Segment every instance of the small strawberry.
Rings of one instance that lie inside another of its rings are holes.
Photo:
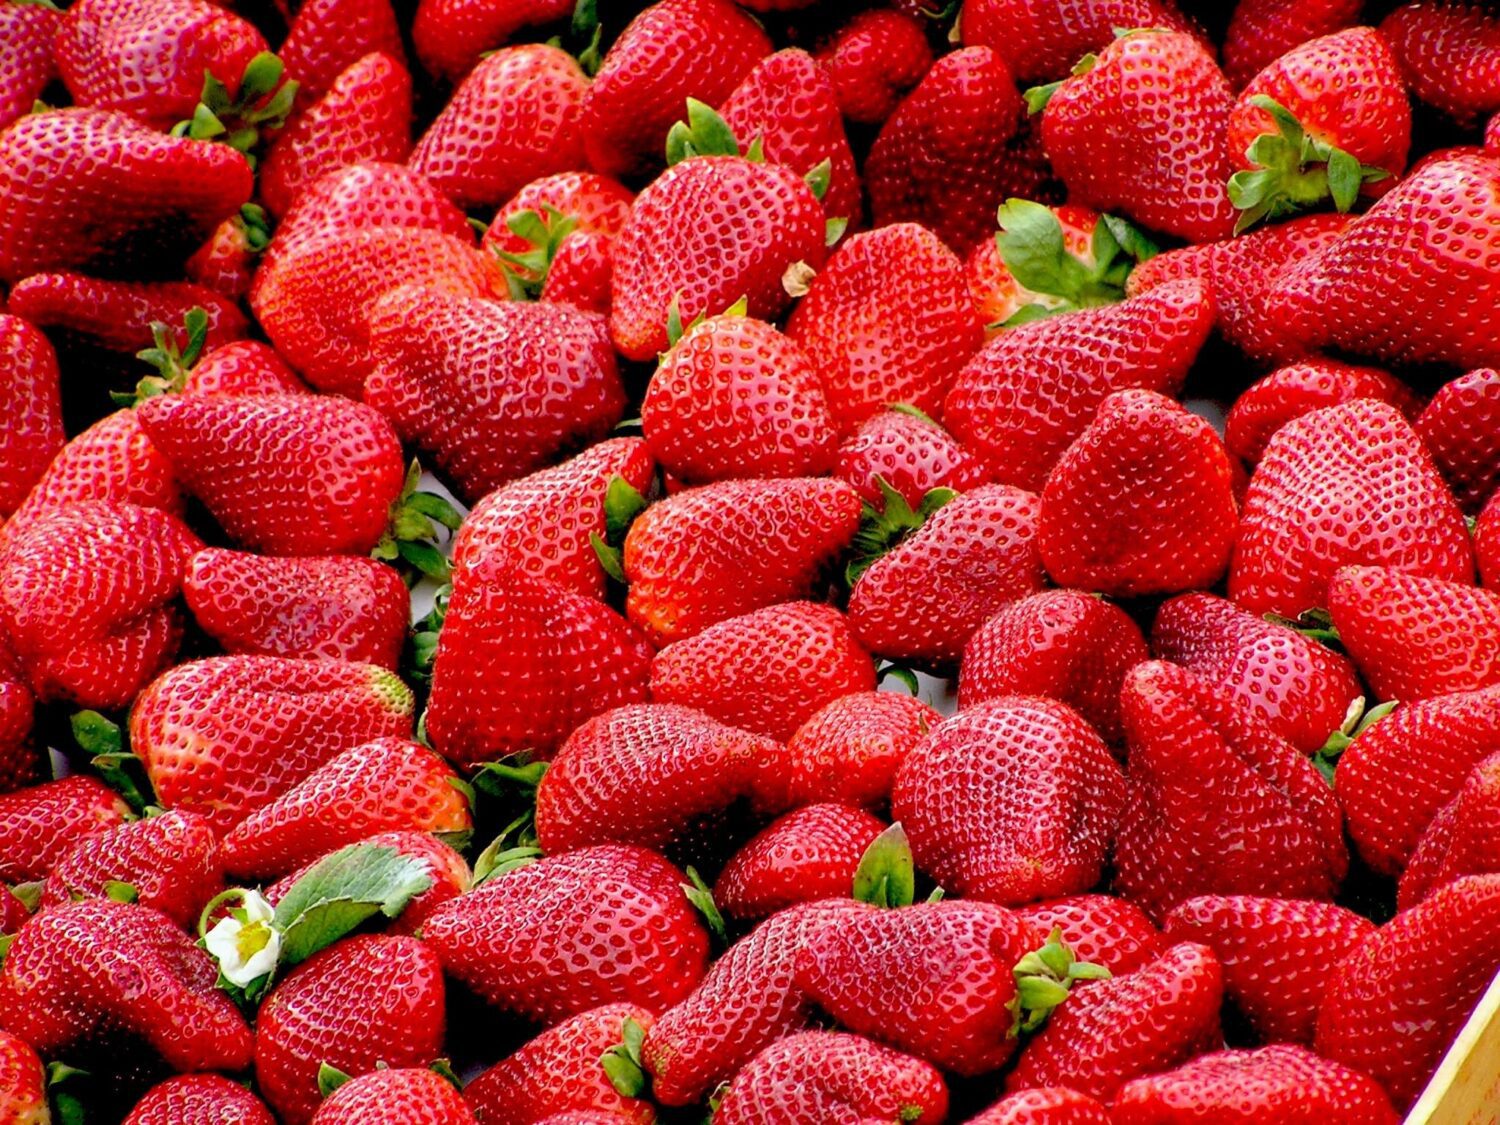
[[[1500,487],[1500,400],[1500,370],[1489,368],[1470,372],[1444,385],[1415,422],[1418,433],[1466,514],[1478,513],[1486,499]]]
[[[932,64],[933,56],[921,21],[898,10],[879,8],[857,13],[841,27],[815,56],[831,81],[840,112],[850,122],[867,125],[880,125],[893,113],[906,93],[918,84]]]
[[[1492,589],[1500,589],[1500,488],[1477,519],[1474,535],[1474,545],[1479,571],[1485,586]]]
[[[0,934],[9,935],[15,934],[31,915],[29,908],[9,888],[5,888],[4,893],[0,895]]]
[[[881,480],[901,496],[910,509],[916,510],[929,491],[943,487],[960,493],[988,482],[988,474],[983,465],[936,423],[916,409],[896,403],[885,410],[869,416],[839,448],[835,475],[851,484],[869,505],[883,507],[885,500]]]
[[[1465,0],[1451,4],[1420,0],[1401,5],[1380,24],[1380,32],[1387,38],[1415,95],[1465,124],[1500,109],[1500,18],[1486,5]]]
[[[44,773],[42,749],[33,737],[36,703],[19,665],[7,642],[0,637],[0,793],[10,792],[42,781]],[[3,896],[0,896],[0,914],[4,913]]]
[[[1109,1110],[1096,1099],[1065,1087],[1041,1087],[1021,1091],[1007,1096],[969,1121],[969,1125],[1110,1125],[1112,1120]]]
[[[527,236],[512,229],[511,222],[529,211],[545,223],[553,209],[564,218],[576,221],[570,230],[617,237],[627,221],[635,195],[630,189],[611,177],[589,172],[568,171],[540,177],[524,185],[500,207],[484,233],[482,246],[498,253],[520,255],[537,248]],[[539,280],[532,274],[522,274],[523,280]]]
[[[91,776],[77,775],[0,794],[0,882],[19,883],[44,879],[75,843],[123,824],[129,811],[119,794]]]
[[[34,274],[10,289],[9,311],[38,327],[60,330],[79,342],[138,357],[139,350],[156,344],[154,324],[183,325],[190,311],[201,307],[208,317],[203,346],[213,348],[243,338],[248,332],[248,323],[236,304],[197,284],[182,282],[133,282],[102,280],[73,272]],[[187,345],[185,329],[170,329],[179,345]]]
[[[874,840],[888,827],[883,821],[860,809],[838,804],[815,804],[802,807],[779,818],[743,846],[724,867],[713,888],[713,898],[721,910],[735,919],[761,919],[798,903],[843,897],[851,893],[859,863]]]
[[[226,393],[232,394],[281,393],[303,393],[306,388],[274,349],[260,341],[238,340],[207,350],[182,373],[181,386],[169,388],[192,394]],[[168,366],[186,361],[187,355],[175,357],[168,354]]]
[[[1409,909],[1443,886],[1463,876],[1500,872],[1500,754],[1492,754],[1474,767],[1450,802],[1435,815],[1425,830],[1400,877],[1397,902],[1399,909]]]
[[[53,46],[62,15],[58,9],[36,4],[9,4],[0,9],[0,130],[31,112],[48,85],[58,75]]]
[[[567,19],[574,10],[569,0],[518,0],[497,4],[487,0],[418,0],[411,30],[418,56],[427,72],[452,83],[460,79],[491,49],[502,45],[523,29]]]
[[[960,14],[959,32],[964,45],[983,44],[1001,53],[1021,81],[1052,81],[1062,78],[1084,53],[1105,50],[1120,29],[1157,27],[1186,32],[1193,30],[1172,0],[969,0]]]
[[[50,343],[40,330],[18,317],[0,313],[0,378],[9,389],[0,412],[0,517],[8,517],[15,511],[65,443],[57,359]]]
[[[130,1112],[121,1125],[211,1125],[220,1120],[232,1121],[238,1125],[275,1125],[275,1120],[261,1100],[239,1083],[217,1074],[189,1074],[168,1079],[148,1091]]]
[[[48,1125],[51,1119],[47,1095],[47,1072],[43,1062],[27,1042],[19,1036],[0,1030],[0,1111],[7,1119],[20,1125]]]
[[[612,178],[587,172],[565,172],[542,177],[524,186],[499,209],[484,234],[481,245],[499,255],[506,268],[513,296],[540,296],[543,300],[566,304],[607,317],[610,305],[615,241],[628,218],[635,194]]]
[[[476,1119],[451,1079],[426,1068],[399,1068],[379,1070],[359,1076],[341,1085],[320,1104],[312,1119],[314,1125],[475,1125]]]
[[[1359,22],[1364,0],[1240,0],[1235,5],[1224,37],[1222,52],[1225,72],[1235,90],[1242,89],[1254,76],[1292,49],[1322,36],[1333,34]]]
[[[1045,932],[1060,928],[1062,939],[1073,952],[1076,959],[1102,965],[1116,976],[1132,972],[1151,962],[1168,948],[1169,944],[1140,908],[1125,900],[1101,894],[1080,894],[1042,901],[1016,908],[1015,913]]]
[[[305,105],[322,97],[346,68],[368,54],[379,51],[399,61],[403,58],[402,36],[390,0],[308,0],[299,7],[278,53],[288,77],[297,81],[299,95]]]

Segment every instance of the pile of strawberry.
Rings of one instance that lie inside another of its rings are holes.
[[[0,2],[0,1121],[139,1125],[796,1125],[898,1123],[1395,1122],[1414,1105],[1500,964],[1500,14],[1481,0],[965,0],[960,9],[829,0],[113,0]]]

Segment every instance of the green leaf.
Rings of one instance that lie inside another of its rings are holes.
[[[396,544],[399,557],[425,575],[441,583],[447,583],[451,577],[451,566],[441,550],[429,543],[403,540]]]
[[[1123,218],[1107,213],[1100,216],[1100,224],[1106,227],[1124,253],[1136,263],[1141,263],[1149,260],[1161,252],[1159,246],[1146,235],[1142,230]]]
[[[47,1063],[46,1072],[47,1096],[50,1103],[54,1125],[85,1125],[89,1116],[84,1098],[77,1092],[80,1084],[87,1087],[91,1073],[57,1061]]]
[[[281,80],[284,70],[283,62],[271,51],[263,51],[254,56],[246,66],[242,74],[240,89],[241,96],[258,99],[270,94]]]
[[[876,483],[884,499],[883,509],[878,510],[868,503],[863,506],[861,524],[851,544],[850,559],[845,569],[845,583],[851,590],[867,569],[883,555],[921,526],[930,515],[957,495],[953,490],[945,488],[932,489],[914,512],[903,496],[881,477],[877,476]]]
[[[431,887],[431,878],[420,861],[387,846],[358,843],[342,848],[319,861],[291,886],[276,908],[273,924],[284,935],[279,966],[294,966],[344,936],[378,913],[392,919],[400,914],[412,898]]]
[[[1348,212],[1357,200],[1363,180],[1360,162],[1342,149],[1335,148],[1331,150],[1327,166],[1327,181],[1336,209],[1341,212]]]
[[[124,748],[124,735],[121,727],[97,711],[83,709],[70,717],[71,730],[75,741],[85,752],[96,755],[121,753]]]
[[[667,312],[666,333],[669,347],[675,345],[682,337],[684,330],[680,307],[680,293],[674,295],[668,306]]]
[[[816,198],[821,202],[825,198],[831,182],[831,159],[825,158],[806,173],[804,179]]]
[[[750,162],[759,164],[765,162],[763,137],[758,134],[744,150],[744,158]]]
[[[642,1098],[648,1095],[649,1082],[642,1055],[645,1033],[641,1025],[633,1018],[627,1017],[622,1023],[621,1042],[608,1050],[601,1056],[600,1063],[616,1092],[626,1098]]]
[[[570,37],[586,45],[575,54],[580,67],[587,76],[592,77],[597,73],[602,61],[601,47],[603,29],[598,19],[596,0],[578,0],[573,12],[570,28]]]
[[[648,506],[645,497],[620,475],[614,475],[608,482],[604,502],[607,540],[611,543],[621,542],[633,521]]]
[[[887,679],[894,679],[901,683],[911,695],[916,696],[921,688],[914,670],[893,661],[889,661],[878,665],[876,674],[877,684],[882,684]]]
[[[113,901],[123,903],[134,903],[138,901],[139,895],[138,889],[130,883],[117,880],[106,880],[102,886],[105,897]]]
[[[1062,80],[1029,88],[1023,94],[1029,116],[1034,116],[1043,112],[1050,101],[1062,84]]]
[[[897,822],[878,835],[865,850],[854,875],[852,892],[855,899],[885,908],[906,907],[913,902],[915,894],[915,867],[908,839],[901,824]]]
[[[156,802],[153,789],[143,761],[139,756],[127,750],[98,754],[91,758],[90,765],[105,783],[117,791],[133,812],[139,815]]]
[[[41,897],[45,884],[42,880],[13,884],[9,890],[26,908],[31,913],[35,913],[39,907]]]
[[[622,585],[627,584],[627,578],[623,565],[623,555],[619,549],[611,546],[595,532],[589,534],[589,542],[598,562],[609,578]]]
[[[843,237],[847,230],[849,223],[849,219],[845,217],[836,217],[825,220],[825,246],[832,247]]]
[[[669,131],[666,144],[666,159],[669,167],[689,158],[711,155],[740,156],[741,152],[739,143],[726,121],[711,107],[695,98],[690,97],[686,99],[687,119],[676,122]]]
[[[1001,258],[1009,271],[1022,286],[1033,291],[1069,298],[1080,289],[1088,273],[1081,262],[1066,250],[1062,226],[1054,212],[1044,205],[1021,199],[1009,199],[999,209],[997,217],[1001,230],[995,237]]]
[[[681,884],[681,888],[691,904],[696,908],[703,917],[710,931],[721,945],[728,945],[727,928],[724,919],[714,900],[711,890],[693,866],[685,869],[690,882]]]
[[[1111,974],[1103,966],[1076,960],[1068,946],[1063,943],[1061,929],[1054,927],[1044,945],[1028,953],[1017,962],[1013,970],[1016,983],[1016,995],[1009,1005],[1013,1018],[1010,1034],[1014,1036],[1039,1030],[1055,1008],[1066,1000],[1074,984],[1079,981],[1109,979]]]
[[[455,1090],[462,1090],[463,1083],[454,1069],[450,1060],[446,1058],[440,1058],[430,1063],[427,1069],[441,1077],[452,1085]]]
[[[320,1064],[317,1073],[317,1083],[320,1097],[327,1098],[340,1088],[351,1080],[351,1075],[325,1062]]]

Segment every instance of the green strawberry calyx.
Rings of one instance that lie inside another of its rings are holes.
[[[423,470],[418,461],[412,460],[401,494],[391,506],[386,532],[371,553],[371,557],[398,565],[409,585],[414,585],[422,575],[441,583],[448,583],[451,577],[451,566],[439,543],[449,539],[462,523],[463,516],[448,499],[437,493],[419,489]]]
[[[221,140],[244,155],[253,170],[256,165],[255,151],[262,138],[262,131],[272,132],[284,126],[292,108],[299,87],[295,79],[283,82],[284,64],[275,54],[264,50],[250,60],[242,74],[237,97],[231,97],[225,83],[206,71],[199,102],[190,118],[175,124],[171,135],[207,141]]]
[[[627,1017],[622,1021],[620,1042],[603,1053],[600,1058],[600,1064],[614,1089],[624,1098],[641,1098],[647,1096],[649,1088],[649,1077],[643,1059],[643,1050],[645,1031],[641,1024],[632,1017]]]
[[[915,865],[907,836],[900,822],[895,822],[874,838],[863,854],[853,877],[852,895],[854,899],[884,908],[896,908],[911,905],[915,897]]]
[[[604,502],[606,525],[604,536],[592,531],[589,537],[590,545],[600,565],[611,580],[624,585],[627,581],[623,561],[623,544],[629,528],[635,519],[649,505],[646,497],[620,475],[614,475],[606,487]]]
[[[681,888],[689,902],[700,914],[711,933],[721,946],[729,945],[726,922],[714,899],[712,890],[694,867],[690,866],[685,869],[689,882],[681,884]]]
[[[551,267],[564,240],[578,228],[577,217],[567,215],[550,205],[544,205],[541,211],[526,209],[507,216],[506,227],[513,234],[527,243],[531,249],[517,253],[494,249],[506,278],[509,294],[512,300],[530,301],[539,299]]]
[[[202,306],[195,306],[184,314],[181,337],[184,343],[179,344],[179,332],[175,327],[161,321],[152,321],[150,327],[154,346],[136,353],[136,358],[154,367],[156,374],[140,378],[132,392],[112,392],[111,397],[117,406],[134,407],[149,398],[182,391],[190,372],[202,356],[209,326],[208,313]]]
[[[665,153],[668,166],[673,166],[685,160],[703,156],[725,156],[742,157],[755,163],[764,163],[763,142],[758,136],[743,148],[732,129],[721,115],[710,106],[696,98],[688,97],[686,101],[687,117],[673,124],[668,133]]]
[[[1397,701],[1388,701],[1367,710],[1365,696],[1359,696],[1352,701],[1340,726],[1330,734],[1324,745],[1315,752],[1312,759],[1314,765],[1329,784],[1333,786],[1337,763],[1348,748],[1357,738],[1372,726],[1389,715],[1398,705]]]
[[[875,482],[883,497],[883,509],[878,509],[867,502],[863,507],[860,527],[853,540],[851,558],[845,569],[845,584],[851,589],[876,561],[921,527],[932,514],[957,496],[957,492],[948,488],[936,488],[929,491],[915,509],[882,477],[877,476]]]
[[[89,764],[97,775],[121,796],[135,817],[148,815],[155,806],[155,795],[143,760],[128,747],[125,728],[97,711],[84,710],[71,715],[69,720],[72,736],[78,747],[90,756]]]
[[[1023,1033],[1033,1033],[1043,1026],[1053,1010],[1066,1000],[1074,984],[1080,981],[1109,979],[1112,975],[1106,967],[1089,962],[1077,962],[1068,946],[1063,942],[1060,928],[1054,928],[1043,945],[1022,957],[1013,968],[1017,992],[1009,1006],[1014,1018],[1010,1033],[1013,1037]]]

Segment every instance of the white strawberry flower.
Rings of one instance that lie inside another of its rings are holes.
[[[273,970],[280,954],[282,935],[272,924],[275,909],[260,893],[246,890],[239,897],[240,903],[206,933],[203,940],[207,950],[215,959],[224,978],[237,986],[244,987]]]

